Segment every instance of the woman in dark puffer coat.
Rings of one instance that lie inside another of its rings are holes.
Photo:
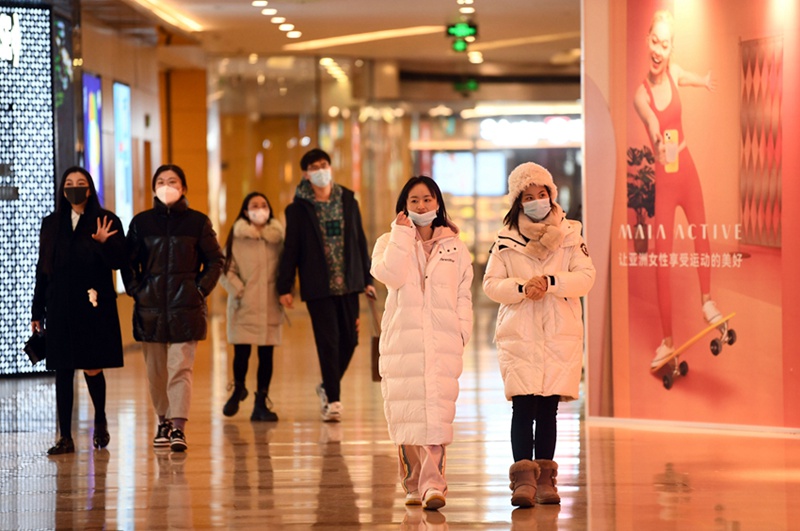
[[[184,432],[191,399],[193,362],[198,341],[205,339],[207,331],[207,308],[205,299],[216,285],[222,270],[223,255],[208,216],[190,208],[184,194],[187,188],[185,174],[177,165],[163,165],[157,169],[151,184],[156,196],[154,208],[138,214],[131,222],[127,239],[131,267],[124,276],[127,293],[134,298],[133,332],[136,340],[142,342],[152,400],[158,419],[158,428],[153,443],[155,447],[170,447],[172,451],[181,452],[188,449]]]

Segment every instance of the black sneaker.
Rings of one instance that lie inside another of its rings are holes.
[[[184,433],[179,429],[172,429],[170,437],[170,449],[174,452],[182,452],[186,451],[188,447],[186,441]]]
[[[157,433],[153,440],[153,447],[157,448],[161,448],[170,446],[170,438],[172,430],[172,424],[168,420],[158,425]]]
[[[47,451],[48,455],[60,455],[75,452],[74,441],[70,438],[60,437],[56,444]]]

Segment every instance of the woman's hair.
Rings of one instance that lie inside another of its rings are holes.
[[[674,39],[674,27],[675,23],[673,14],[668,10],[660,10],[655,12],[652,18],[650,27],[648,31],[648,35],[652,32],[654,27],[657,23],[662,22],[666,24],[669,28],[670,32],[670,40]]]
[[[250,192],[244,199],[237,217],[232,224],[228,234],[225,246],[225,259],[223,271],[224,273],[228,272],[232,258],[232,249],[234,237],[233,233],[235,224],[240,218],[250,223],[249,219],[246,215],[250,201],[255,197],[260,197],[265,200],[270,211],[267,223],[274,218],[271,205],[266,195],[259,192]]]
[[[401,191],[396,204],[396,214],[402,212],[407,212],[407,205],[408,197],[412,188],[418,184],[424,184],[430,192],[436,198],[438,205],[437,215],[431,225],[433,227],[448,225],[449,218],[447,214],[442,192],[434,180],[427,176],[414,176],[409,179]]]
[[[155,191],[156,183],[158,176],[162,173],[170,170],[174,172],[180,179],[184,190],[184,194],[187,190],[188,192],[188,187],[185,174],[182,168],[174,164],[164,164],[157,168],[152,179],[152,190]]]
[[[56,212],[69,212],[71,205],[64,196],[65,181],[68,176],[73,173],[80,173],[87,179],[90,192],[86,206],[88,210],[99,210],[101,207],[93,179],[89,172],[83,168],[76,165],[65,170],[59,183],[56,199]]]
[[[522,205],[522,198],[524,194],[524,189],[516,198],[503,220],[503,224],[511,229],[519,231],[519,214],[525,211]],[[550,189],[546,186],[544,186],[550,200],[551,207],[555,205],[550,194]]]

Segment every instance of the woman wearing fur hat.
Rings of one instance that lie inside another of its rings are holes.
[[[535,505],[561,503],[556,486],[557,464],[553,459],[556,445],[556,417],[559,402],[578,399],[583,357],[583,331],[581,297],[586,295],[594,283],[595,270],[582,237],[580,222],[567,220],[563,210],[556,201],[557,189],[549,172],[537,164],[525,163],[512,170],[508,181],[510,209],[504,219],[504,223],[491,250],[483,282],[483,288],[488,297],[500,304],[497,320],[495,338],[506,398],[512,402],[511,442],[514,462],[509,471],[513,506],[529,507]]]
[[[405,505],[423,505],[424,509],[435,510],[445,505],[447,486],[445,478],[445,446],[452,442],[456,400],[459,392],[458,378],[462,371],[463,350],[471,335],[472,323],[471,283],[473,278],[472,261],[466,246],[458,237],[458,229],[448,218],[440,189],[430,177],[411,177],[401,192],[396,205],[396,217],[389,232],[378,238],[373,251],[371,274],[387,286],[388,292],[382,323],[379,366],[384,407],[391,439],[398,447],[400,480],[407,494]]]
[[[278,421],[278,416],[268,407],[268,396],[273,368],[273,348],[281,342],[281,325],[283,314],[276,289],[277,269],[284,238],[284,227],[273,215],[271,206],[266,196],[258,192],[252,192],[245,197],[238,216],[230,230],[225,247],[226,255],[221,283],[228,293],[227,312],[227,332],[228,342],[234,345],[233,375],[233,393],[223,408],[223,414],[230,417],[238,412],[240,402],[246,398],[248,393],[245,382],[252,345],[256,345],[258,354],[257,387],[253,412],[251,416],[251,421]]]

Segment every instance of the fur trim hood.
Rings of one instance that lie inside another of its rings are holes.
[[[233,234],[235,238],[256,239],[262,239],[269,243],[281,243],[284,238],[284,229],[282,225],[277,219],[273,218],[263,227],[259,228],[248,221],[240,218],[234,223]]]

